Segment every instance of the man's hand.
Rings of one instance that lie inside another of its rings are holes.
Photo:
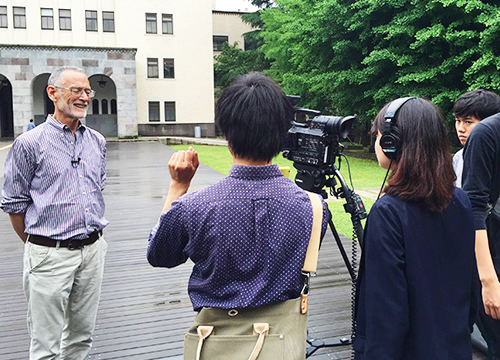
[[[186,151],[179,151],[173,154],[168,164],[170,175],[173,183],[175,183],[181,186],[188,188],[193,177],[199,165],[198,156],[197,152],[191,147]]]
[[[14,230],[24,243],[25,242],[27,241],[27,236],[28,236],[25,232],[24,234],[25,228],[25,222],[24,224],[25,218],[25,213],[21,213],[13,214],[15,213],[10,213],[10,220]]]
[[[173,154],[168,164],[171,180],[170,186],[164,206],[162,210],[162,213],[171,207],[172,202],[176,200],[188,191],[192,179],[199,165],[198,156],[197,152],[191,147],[186,151],[179,151]]]
[[[486,314],[490,316],[495,319],[500,320],[500,283],[498,280],[494,280],[489,283],[482,283],[482,292],[483,302]]]
[[[481,229],[476,231],[476,239],[475,250],[479,276],[482,286],[482,296],[485,313],[495,319],[500,319],[500,284],[493,263],[488,243],[487,230]]]

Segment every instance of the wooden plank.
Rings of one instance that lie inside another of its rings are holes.
[[[105,191],[106,215],[110,223],[104,234],[109,246],[94,341],[89,360],[110,360],[114,359],[143,360],[165,359],[182,360],[183,338],[195,315],[187,294],[187,285],[192,266],[189,262],[173,269],[152,268],[146,261],[146,252],[149,231],[157,221],[169,183],[168,171],[166,165],[173,150],[161,144],[152,142],[108,143],[107,186]],[[332,235],[329,231],[321,249],[317,275],[311,282],[309,325],[309,334],[315,338],[331,341],[350,336],[351,322],[351,290],[350,279]],[[27,359],[29,340],[26,328],[26,303],[22,288],[22,259],[23,245],[12,230],[8,216],[0,216],[0,251],[2,255],[0,285],[0,359],[5,360]],[[223,176],[202,164],[192,183],[192,190],[201,188],[217,181]],[[311,358],[315,360],[350,359],[351,355],[350,347],[319,349]],[[350,257],[351,241],[342,236],[343,245]],[[474,359],[486,359],[476,354]]]

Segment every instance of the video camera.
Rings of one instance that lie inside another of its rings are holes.
[[[323,194],[322,189],[327,183],[326,175],[333,175],[336,169],[334,168],[335,158],[342,155],[343,146],[338,142],[342,139],[345,139],[349,133],[356,117],[352,116],[343,117],[339,116],[322,116],[320,111],[296,107],[300,99],[298,96],[288,96],[294,106],[295,114],[295,121],[292,121],[292,128],[289,130],[283,151],[283,156],[292,161],[294,166],[297,170],[296,183],[304,190]]]

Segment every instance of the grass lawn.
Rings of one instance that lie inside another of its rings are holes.
[[[357,189],[379,189],[385,175],[385,170],[381,169],[376,161],[356,158],[352,157],[348,157],[350,165],[353,185]],[[198,151],[200,162],[218,171],[223,174],[227,175],[232,164],[232,157],[227,147],[223,146],[195,145],[191,145]],[[343,204],[346,202],[342,199],[339,201],[329,201],[328,204],[332,214],[334,223],[336,228],[339,233],[350,237],[352,236],[352,225],[349,214],[344,211]],[[279,155],[272,162],[282,167],[290,167],[290,173],[289,178],[294,179],[296,174],[296,170],[293,166],[292,162]],[[348,168],[345,159],[342,159],[340,170],[346,182],[350,187]],[[375,200],[362,196],[366,209],[369,210],[373,204]],[[172,148],[176,150],[187,150],[190,145],[173,145]]]

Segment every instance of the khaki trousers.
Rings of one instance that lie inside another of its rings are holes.
[[[49,247],[26,242],[24,254],[23,286],[28,303],[28,312],[27,316],[28,330],[31,338],[29,356],[30,360],[84,360],[91,349],[92,341],[92,335],[95,325],[103,275],[105,254],[107,250],[107,244],[102,236],[97,241],[78,250],[70,250],[66,248]]]

